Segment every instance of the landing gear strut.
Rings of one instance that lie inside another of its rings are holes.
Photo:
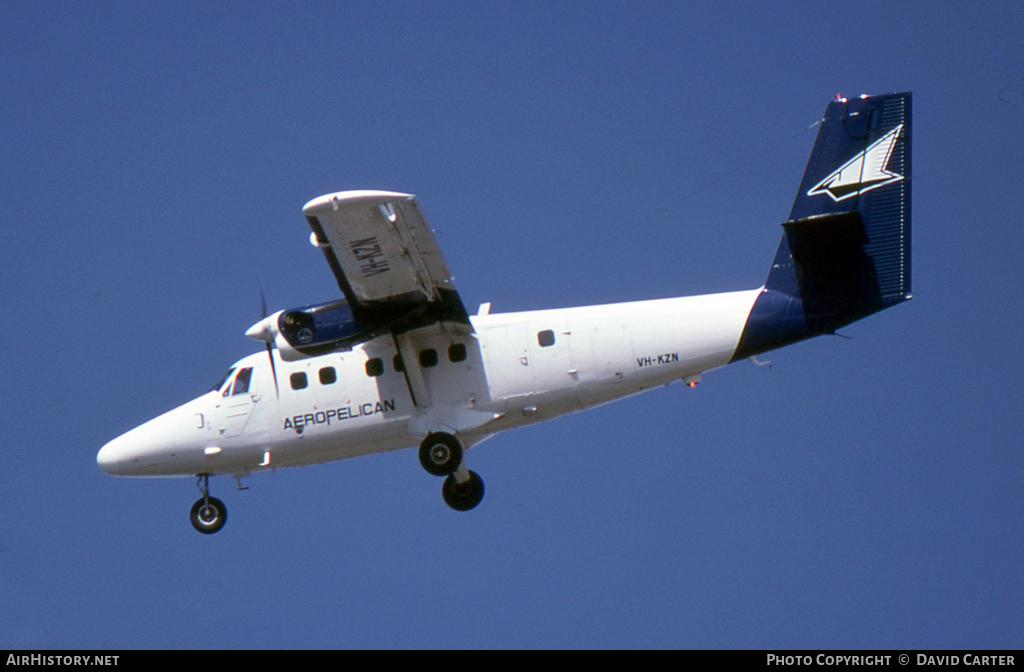
[[[204,534],[213,534],[219,531],[226,523],[227,515],[227,510],[222,501],[209,495],[208,474],[202,474],[198,476],[197,486],[203,494],[193,505],[190,514],[191,523],[196,530]]]

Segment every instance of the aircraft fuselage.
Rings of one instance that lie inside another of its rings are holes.
[[[761,289],[728,293],[561,309],[471,316],[473,330],[460,333],[429,326],[416,335],[416,364],[432,402],[427,410],[412,403],[415,395],[408,381],[394,338],[384,336],[347,351],[285,363],[274,352],[279,395],[275,391],[267,353],[255,353],[237,362],[223,387],[211,391],[128,432],[103,448],[97,460],[107,473],[125,476],[186,476],[200,474],[247,474],[262,470],[311,464],[414,446],[429,432],[443,430],[460,436],[467,447],[497,432],[571,413],[675,381],[696,380],[700,373],[730,362],[751,309]],[[252,369],[246,391],[231,394],[231,381],[244,369]]]

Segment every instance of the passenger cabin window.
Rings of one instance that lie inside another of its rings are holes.
[[[365,365],[366,372],[368,376],[375,377],[381,376],[384,372],[384,366],[383,361],[379,358],[372,358],[367,361]]]
[[[298,390],[305,389],[308,385],[307,375],[304,372],[292,373],[290,379],[290,383],[293,390]]]
[[[336,370],[332,367],[327,367],[319,369],[319,380],[322,385],[329,385],[334,384],[337,380]]]
[[[248,393],[249,389],[252,372],[253,368],[243,368],[238,373],[235,380],[232,392],[232,396]]]
[[[393,358],[392,362],[394,370],[397,372],[404,372],[404,362],[400,354],[396,354]]]
[[[555,338],[554,334],[552,330],[543,330],[538,333],[538,341],[539,345],[543,347],[547,347],[552,346],[555,342]]]
[[[431,347],[420,351],[419,358],[421,366],[425,368],[429,368],[437,365],[439,360],[437,351]]]
[[[467,357],[467,353],[466,346],[460,342],[449,346],[448,351],[448,357],[450,362],[459,362],[464,361]]]

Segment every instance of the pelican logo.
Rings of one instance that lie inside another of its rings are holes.
[[[903,128],[902,123],[855,156],[808,191],[807,196],[827,194],[836,202],[904,179],[903,175],[886,170],[891,154]]]

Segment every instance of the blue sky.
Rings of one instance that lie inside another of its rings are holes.
[[[1024,459],[1021,169],[1024,155],[1024,7],[1019,2],[687,3],[257,3],[183,4],[7,2],[0,6],[0,301],[7,326],[0,381],[0,647],[51,648],[467,647],[1020,648],[1024,619]],[[743,362],[709,374],[695,390],[675,386],[495,438],[468,456],[488,485],[484,504],[469,514],[453,513],[411,450],[256,476],[241,493],[224,477],[212,483],[232,514],[220,535],[198,535],[186,517],[197,492],[190,479],[115,480],[96,468],[95,451],[116,435],[206,390],[234,360],[260,348],[243,333],[259,316],[259,282],[274,310],[339,296],[299,210],[308,199],[342,189],[374,188],[417,193],[469,308],[490,300],[494,311],[524,310],[754,288],[764,281],[825,106],[833,95],[914,90],[914,300],[844,329],[850,340],[823,337],[770,354],[771,369]]]

